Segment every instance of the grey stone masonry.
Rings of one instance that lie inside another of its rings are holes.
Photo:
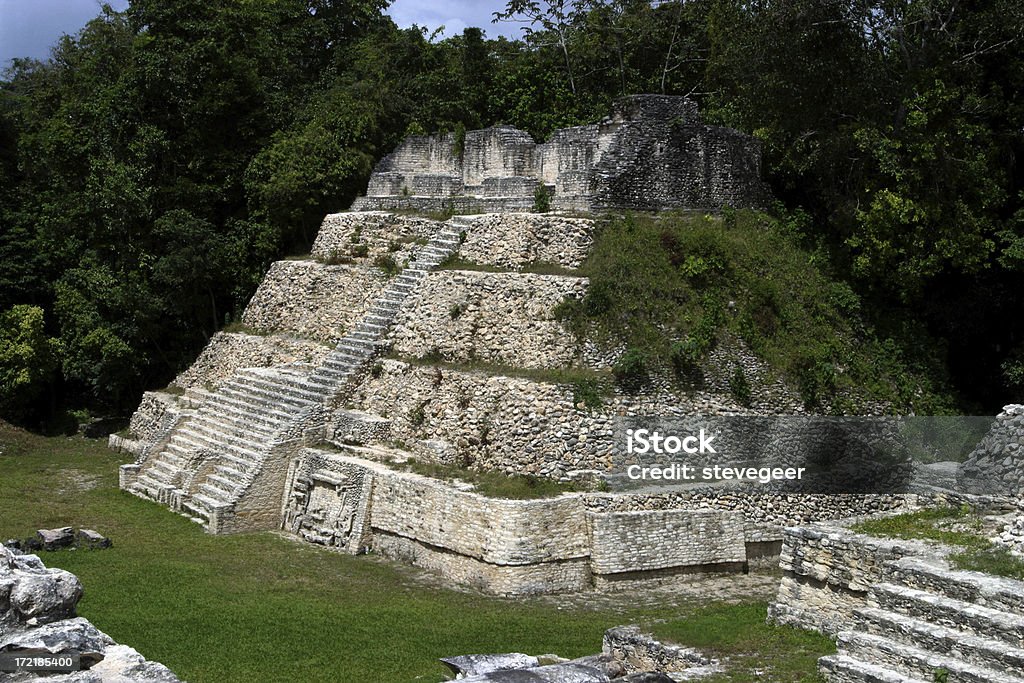
[[[135,463],[122,466],[121,486],[134,494],[161,502],[205,525],[214,532],[277,527],[280,523],[280,500],[284,488],[290,454],[306,440],[321,437],[327,415],[359,379],[379,350],[405,296],[458,246],[458,232],[450,226],[434,222],[434,235],[398,275],[386,284],[358,322],[317,365],[301,363],[271,368],[241,368],[207,395],[197,409],[184,411],[149,438]]]
[[[467,132],[460,155],[456,154],[456,141],[452,133],[408,137],[395,151],[380,161],[370,179],[366,196],[356,200],[353,210],[394,209],[472,211],[513,211],[531,208],[536,191],[543,186],[551,195],[552,208],[584,211],[613,208],[652,210],[669,208],[718,209],[724,206],[746,207],[764,205],[767,193],[760,179],[760,144],[755,138],[732,129],[704,125],[694,102],[681,96],[635,95],[616,101],[611,116],[597,124],[557,130],[546,143],[538,144],[526,133],[507,125]]]
[[[1024,681],[1024,582],[951,568],[943,548],[919,542],[871,538],[839,527],[788,528],[781,564],[785,574],[777,601],[769,609],[769,618],[776,622],[826,630],[837,634],[838,654],[820,659],[819,670],[832,683],[874,682],[929,683],[940,679],[949,683],[1007,683]]]
[[[989,432],[957,470],[957,484],[959,489],[969,493],[996,495],[1024,496],[1024,405],[1007,405],[996,419]]]

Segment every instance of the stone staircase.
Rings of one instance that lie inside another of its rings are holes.
[[[819,669],[831,683],[1024,683],[1024,583],[973,572],[949,570],[934,560],[909,557],[887,563],[884,582],[873,585],[868,595],[868,606],[855,610],[856,624],[855,629],[839,633],[837,654],[819,659]]]
[[[183,419],[133,465],[128,465],[127,491],[163,503],[212,528],[214,520],[230,519],[235,506],[262,473],[269,458],[287,457],[287,453],[307,430],[323,427],[327,406],[336,403],[353,389],[368,365],[386,344],[386,337],[403,302],[429,272],[458,249],[460,222],[445,223],[402,272],[391,280],[359,323],[347,333],[319,366],[299,364],[283,367],[242,369],[205,398],[202,404]]]

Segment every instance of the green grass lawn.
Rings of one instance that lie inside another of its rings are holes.
[[[779,672],[772,681],[800,681],[813,670],[813,655],[773,647],[751,660],[748,654],[782,633],[803,643],[807,636],[798,631],[764,626],[765,605],[707,607],[683,616],[680,609],[564,610],[538,600],[507,600],[441,588],[423,572],[370,557],[349,557],[268,533],[210,537],[197,525],[161,507],[118,491],[116,471],[122,457],[107,450],[104,443],[80,438],[38,437],[0,425],[0,537],[26,537],[39,528],[66,526],[93,528],[113,539],[115,547],[101,551],[66,551],[42,554],[45,563],[77,573],[86,589],[78,611],[116,639],[165,664],[190,683],[209,681],[441,681],[447,677],[437,657],[457,654],[518,651],[572,657],[599,652],[604,630],[623,623],[661,623],[682,642],[714,649],[719,639],[706,634],[721,633],[720,652],[747,652],[735,674],[719,680],[749,681],[751,667]],[[740,614],[743,637],[717,627]],[[810,644],[826,653],[831,643],[811,637]]]

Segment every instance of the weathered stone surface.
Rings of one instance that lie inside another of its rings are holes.
[[[465,677],[512,669],[524,669],[539,666],[538,658],[521,653],[509,653],[507,654],[477,655],[466,655],[453,657],[441,658],[440,661],[451,669],[454,673]]]
[[[450,362],[478,361],[524,368],[559,368],[573,365],[583,350],[565,326],[554,318],[554,308],[567,297],[581,298],[586,291],[587,279],[552,275],[441,270],[428,275],[420,289],[407,299],[399,313],[392,336],[394,352],[402,356],[417,358],[432,354]]]
[[[37,531],[37,537],[42,546],[42,550],[51,551],[71,546],[75,542],[75,537],[73,527],[65,527],[56,529],[42,529]]]
[[[103,659],[105,650],[115,643],[111,638],[97,629],[87,619],[76,617],[47,624],[27,630],[18,630],[7,636],[0,638],[0,652],[12,653],[26,651],[45,652],[53,654],[72,653],[80,653],[83,668],[88,668]]]
[[[132,648],[117,644],[85,619],[75,616],[75,609],[83,589],[77,577],[63,570],[46,568],[37,556],[22,554],[0,546],[0,652],[9,653],[25,652],[80,655],[83,671],[67,674],[46,675],[33,673],[1,674],[3,681],[33,681],[42,679],[59,683],[177,683],[179,679],[163,665],[147,661]]]
[[[662,643],[648,634],[642,633],[638,626],[632,625],[610,629],[605,633],[603,641],[603,653],[609,660],[622,663],[624,673],[665,672],[681,672],[697,667],[703,668],[705,673],[710,673],[718,663],[697,650],[676,645]]]
[[[950,680],[990,683],[1020,681],[1024,675],[1024,617],[1020,616],[1024,583],[951,568],[944,556],[950,549],[921,542],[873,538],[835,527],[788,528],[781,561],[784,575],[777,599],[769,608],[770,621],[838,634],[838,654],[821,660],[819,669],[832,682],[929,680],[937,669],[946,669]]]
[[[703,125],[694,102],[681,97],[638,95],[616,101],[611,117],[598,124],[558,130],[544,144],[536,144],[527,133],[505,125],[466,133],[461,156],[455,156],[453,135],[410,136],[392,153],[379,162],[370,180],[366,197],[357,200],[354,209],[464,209],[513,211],[531,207],[536,189],[543,185],[552,193],[551,204],[554,208],[581,210],[605,208],[655,209],[670,208],[711,208],[762,205],[767,194],[760,180],[760,144],[752,137],[733,130]]]
[[[957,471],[957,483],[959,490],[969,493],[988,495],[1004,495],[1020,497],[1024,494],[1024,405],[1006,405],[988,433]]]
[[[77,547],[85,549],[105,549],[112,546],[111,540],[94,530],[82,528],[77,532],[75,543]]]
[[[13,584],[9,593],[10,609],[20,623],[43,624],[72,616],[82,593],[82,585],[73,574],[59,569],[48,569],[25,562],[17,562],[17,568],[12,572]]]

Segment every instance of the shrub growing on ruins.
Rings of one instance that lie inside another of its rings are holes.
[[[648,360],[644,352],[638,349],[632,348],[626,351],[613,366],[612,372],[618,385],[625,391],[629,393],[635,393],[639,391],[649,382],[648,365]]]
[[[534,213],[547,213],[551,208],[551,194],[545,185],[541,184],[536,189],[534,193],[533,210]]]
[[[426,409],[427,401],[423,401],[410,411],[409,416],[409,420],[413,427],[418,428],[424,424],[426,420]]]
[[[729,386],[731,395],[741,406],[748,407],[752,404],[752,393],[750,385],[742,366],[737,364],[734,368],[729,380]]]
[[[591,410],[595,410],[601,408],[603,404],[602,396],[604,392],[601,382],[596,379],[586,378],[581,378],[576,380],[572,383],[573,399],[573,404],[577,407],[581,405],[585,408]]]
[[[390,254],[378,255],[374,260],[374,265],[382,270],[386,275],[391,276],[397,275],[402,269]]]

